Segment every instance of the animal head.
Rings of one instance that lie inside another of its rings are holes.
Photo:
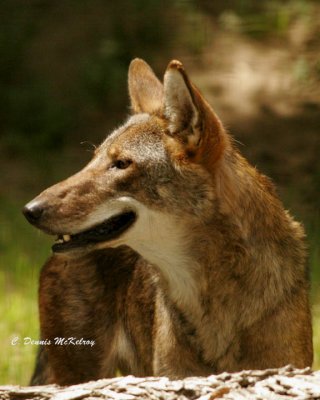
[[[159,81],[149,66],[142,59],[134,59],[129,66],[128,82],[132,111],[132,115],[123,125],[108,136],[96,150],[93,158],[86,167],[76,174],[46,190],[25,206],[23,211],[28,221],[48,234],[58,235],[58,239],[52,250],[56,252],[67,252],[76,250],[89,251],[93,249],[124,244],[134,247],[137,240],[147,242],[152,232],[169,236],[174,230],[178,230],[180,236],[194,224],[203,223],[214,213],[215,194],[215,176],[217,169],[230,145],[230,141],[219,119],[197,89],[190,81],[180,61],[170,61],[165,73],[163,83]]]

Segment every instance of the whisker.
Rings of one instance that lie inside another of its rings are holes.
[[[97,147],[96,145],[91,142],[87,141],[83,141],[79,143],[81,144],[79,145],[89,145],[90,147],[91,148],[87,148],[86,151],[91,152],[93,152],[94,153]]]

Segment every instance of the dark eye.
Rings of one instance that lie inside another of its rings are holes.
[[[120,160],[116,160],[111,164],[112,168],[122,169],[126,169],[132,162],[131,160],[124,160],[118,159]]]

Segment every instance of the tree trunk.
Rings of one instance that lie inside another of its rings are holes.
[[[225,399],[231,400],[251,399],[272,400],[291,399],[320,399],[320,371],[312,372],[310,368],[299,370],[289,366],[279,369],[271,369],[259,371],[244,371],[236,373],[224,373],[207,377],[193,377],[182,380],[170,380],[164,377],[158,377],[138,378],[130,376],[110,379],[106,379],[65,387],[54,385],[28,387],[10,386],[0,386],[0,399],[7,400],[25,400],[29,399],[46,400],[76,400],[80,399],[95,400],[107,399],[116,400],[167,399],[174,400],[197,399],[202,400]]]

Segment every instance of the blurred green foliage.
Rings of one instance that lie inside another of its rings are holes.
[[[253,0],[244,0],[242,1],[233,1],[238,5],[231,8],[227,8],[221,12],[220,18],[220,22],[224,28],[234,31],[241,32],[255,37],[259,37],[268,35],[279,36],[286,34],[294,20],[303,18],[311,21],[313,14],[313,3],[303,0],[281,1],[269,1],[263,0],[258,2]]]
[[[0,35],[0,113],[1,129],[6,146],[9,151],[23,150],[29,146],[38,149],[50,149],[61,146],[63,142],[63,131],[69,127],[70,120],[66,109],[50,95],[49,84],[39,76],[33,74],[26,60],[26,52],[37,32],[37,21],[40,17],[38,8],[27,5],[20,7],[17,1],[5,2],[1,5],[0,22],[1,26]]]
[[[93,137],[102,135],[97,132],[107,125],[114,123],[116,114],[125,114],[124,108],[126,93],[126,70],[131,59],[138,56],[150,61],[157,71],[159,66],[163,67],[163,61],[180,54],[199,55],[208,40],[208,31],[204,14],[226,31],[236,31],[257,37],[264,35],[280,35],[286,31],[297,16],[312,19],[313,3],[301,0],[277,1],[230,0],[213,2],[209,0],[120,0],[113,2],[102,0],[68,0],[61,2],[45,0],[12,0],[2,2],[0,6],[0,125],[1,133],[0,148],[10,153],[24,154],[36,150],[47,151],[58,150],[67,145],[68,141],[78,137],[89,130]],[[294,72],[299,80],[307,79],[310,67],[308,60],[301,58],[296,64]],[[317,62],[312,68],[320,70]]]
[[[190,44],[184,43],[188,49],[199,49],[201,38],[200,22],[195,19],[192,7],[192,1],[146,0],[108,2],[100,0],[82,1],[69,0],[64,2],[11,0],[1,4],[0,21],[0,128],[2,132],[0,143],[6,152],[17,153],[33,152],[35,150],[50,151],[64,147],[68,140],[79,136],[79,132],[87,129],[94,130],[107,122],[115,112],[120,112],[125,104],[127,67],[132,58],[139,56],[151,60],[157,68],[157,59],[169,58],[175,46],[177,37],[185,37],[185,33],[178,30],[180,20],[185,18],[187,23],[191,21],[198,34],[194,36]]]

